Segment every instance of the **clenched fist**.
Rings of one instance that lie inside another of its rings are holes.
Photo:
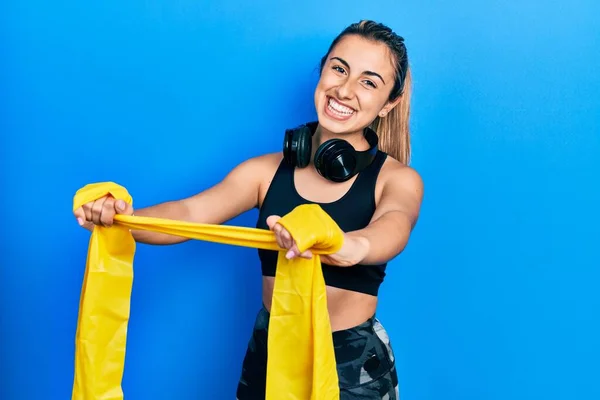
[[[91,202],[87,203],[74,211],[74,215],[77,219],[79,225],[91,231],[94,225],[101,225],[107,227],[112,226],[115,214],[133,215],[133,206],[122,200],[113,198],[112,196],[106,196]]]

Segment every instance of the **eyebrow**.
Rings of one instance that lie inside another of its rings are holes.
[[[367,71],[363,71],[363,74],[371,76],[375,76],[379,78],[384,84],[385,85],[386,84],[383,78],[377,73],[372,71],[366,70]],[[347,68],[350,69],[348,62],[341,58],[336,56],[335,56],[330,59],[332,60],[337,60],[341,63]]]

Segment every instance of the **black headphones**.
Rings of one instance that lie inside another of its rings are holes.
[[[330,139],[319,146],[314,157],[314,165],[320,175],[334,182],[345,182],[369,166],[376,156],[378,149],[378,136],[371,128],[367,127],[364,131],[364,136],[369,145],[369,149],[364,151],[356,151],[351,144],[342,139]],[[312,148],[312,138],[317,128],[319,122],[309,122],[298,127],[286,130],[283,145],[283,151],[284,161],[295,167],[304,168],[310,163]]]

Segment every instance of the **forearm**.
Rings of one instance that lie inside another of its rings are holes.
[[[181,201],[171,201],[144,208],[135,210],[133,215],[186,221],[190,221],[190,213],[186,204]],[[142,230],[132,230],[133,236],[136,242],[155,245],[167,245],[180,243],[189,239],[157,232]]]
[[[408,241],[412,226],[410,221],[403,213],[392,211],[385,214],[364,228],[360,230],[349,232],[346,235],[349,241],[350,253],[364,254],[359,263],[367,265],[373,265],[388,262],[403,251]]]

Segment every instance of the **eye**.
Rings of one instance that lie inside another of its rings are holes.
[[[342,67],[338,65],[335,65],[331,68],[334,70],[340,73],[344,74],[345,72],[345,71]]]
[[[368,85],[374,88],[377,88],[376,84],[373,81],[369,80],[364,80],[363,82]]]

